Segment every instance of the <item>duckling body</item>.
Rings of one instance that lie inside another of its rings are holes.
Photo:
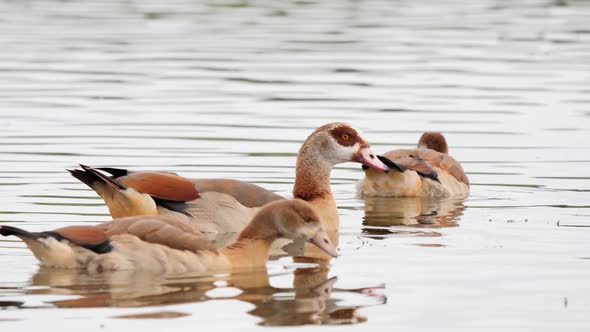
[[[197,273],[216,272],[263,267],[266,262],[272,242],[278,238],[284,237],[306,241],[311,241],[334,257],[336,252],[320,225],[319,218],[310,205],[300,200],[284,200],[264,206],[255,216],[249,226],[244,229],[236,242],[218,251],[204,235],[189,225],[171,216],[140,216],[118,219],[94,226],[72,226],[47,232],[33,233],[9,226],[0,226],[0,235],[14,235],[22,239],[42,265],[52,267],[85,269],[94,273],[110,270],[137,270],[164,273],[181,273],[190,272]]]
[[[459,162],[449,155],[446,140],[440,133],[434,133],[426,132],[421,138],[416,149],[399,149],[387,152],[383,156],[383,160],[392,170],[388,173],[379,172],[369,169],[365,170],[365,178],[359,183],[358,188],[359,193],[366,196],[403,197],[466,197],[469,193],[469,181]]]

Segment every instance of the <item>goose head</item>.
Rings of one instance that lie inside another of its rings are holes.
[[[307,138],[300,151],[301,156],[303,151],[309,159],[309,157],[323,160],[330,166],[347,162],[357,162],[362,164],[367,167],[382,171],[387,171],[388,167],[380,161],[372,150],[367,140],[363,137],[359,131],[346,123],[339,122],[335,122],[324,125],[318,128]]]
[[[310,242],[328,254],[334,257],[338,255],[337,251],[332,244],[327,234],[321,225],[319,216],[310,204],[300,199],[293,199],[291,200],[283,200],[273,203],[273,216],[275,226],[279,236],[293,240],[300,240]]]

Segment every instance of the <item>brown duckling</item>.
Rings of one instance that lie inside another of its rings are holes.
[[[92,226],[72,226],[44,232],[30,232],[11,226],[0,226],[0,235],[6,236],[13,235],[21,238],[43,266],[86,269],[90,272],[99,272],[107,270],[136,270],[171,273],[195,272],[200,273],[213,273],[243,269],[252,269],[264,267],[273,241],[280,237],[310,242],[331,256],[337,256],[337,252],[323,229],[318,215],[310,204],[298,199],[273,201],[262,207],[249,224],[240,234],[236,242],[225,248],[218,250],[213,248],[210,241],[201,233],[186,223],[172,216],[142,216],[123,218]]]

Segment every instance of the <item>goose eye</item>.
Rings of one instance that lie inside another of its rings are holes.
[[[310,216],[308,216],[304,218],[304,221],[307,223],[309,223],[313,221],[313,218]]]
[[[347,141],[350,139],[350,135],[348,134],[344,134],[340,137],[344,140]]]

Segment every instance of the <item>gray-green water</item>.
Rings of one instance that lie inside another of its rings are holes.
[[[590,325],[590,142],[590,3],[583,1],[2,1],[0,6],[0,222],[37,230],[109,219],[101,199],[65,171],[79,163],[175,171],[187,177],[228,177],[252,181],[288,197],[293,182],[295,155],[302,141],[315,127],[331,121],[346,121],[363,131],[377,152],[414,145],[423,130],[439,130],[445,132],[453,155],[462,162],[473,184],[471,196],[465,201],[419,202],[409,199],[363,201],[355,196],[355,182],[363,176],[358,164],[343,164],[332,172],[332,185],[341,213],[340,257],[324,268],[293,264],[288,258],[269,263],[269,274],[155,280],[121,275],[97,278],[65,271],[40,270],[31,254],[15,238],[0,239],[0,327],[7,330],[41,328],[53,323],[68,329],[143,328],[253,330],[268,325],[360,323],[324,330],[542,330],[587,329]]]

